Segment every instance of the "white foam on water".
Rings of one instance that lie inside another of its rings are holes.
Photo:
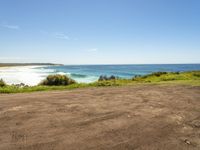
[[[89,83],[97,81],[99,77],[95,76],[90,76],[88,75],[84,77],[75,77],[74,78],[73,73],[66,72],[68,73],[62,72],[58,72],[55,74],[66,75],[71,78],[75,80],[76,82],[81,83]]]
[[[78,77],[76,77],[72,76],[72,74],[68,72],[57,72],[53,69],[43,68],[46,66],[20,66],[16,67],[1,67],[0,70],[0,79],[3,79],[8,85],[17,84],[23,83],[30,86],[34,86],[37,85],[49,75],[52,74],[57,74],[66,75],[70,77],[79,83],[90,83],[98,80],[98,77],[94,76]]]
[[[40,66],[20,66],[18,67],[4,67],[0,68],[0,79],[3,79],[6,83],[10,85],[13,84],[18,84],[23,83],[27,85],[32,86],[36,85],[42,81],[44,78],[55,71],[52,69],[44,69]]]
[[[98,77],[94,76],[89,76],[85,78],[72,78],[79,83],[89,83],[94,82],[98,80]]]
[[[58,72],[55,74],[64,75],[69,75],[70,73]]]

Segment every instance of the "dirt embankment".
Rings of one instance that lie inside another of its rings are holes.
[[[121,150],[132,149],[145,150],[153,150],[158,149],[163,150],[167,149],[174,150],[187,150],[189,149],[200,150],[200,87],[182,86],[167,86],[150,85],[146,86],[126,87],[102,88],[97,88],[79,89],[68,91],[46,92],[41,92],[22,94],[0,95],[0,150],[16,150],[20,149],[35,150],[86,150],[93,149],[102,150],[106,149]]]

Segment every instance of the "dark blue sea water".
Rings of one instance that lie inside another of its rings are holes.
[[[94,81],[98,79],[100,75],[108,75],[106,76],[114,75],[123,78],[131,78],[136,75],[143,75],[148,74],[154,72],[162,71],[171,72],[180,72],[187,71],[200,70],[200,64],[158,64],[154,65],[75,65],[55,66],[50,66],[43,68],[49,70],[53,70],[53,73],[57,73],[64,74],[68,75],[79,82],[90,82]]]

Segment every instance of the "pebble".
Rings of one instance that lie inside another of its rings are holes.
[[[189,145],[192,143],[187,139],[185,139],[184,142]]]

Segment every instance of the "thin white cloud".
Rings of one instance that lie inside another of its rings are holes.
[[[66,34],[62,33],[56,33],[55,36],[55,38],[67,40],[69,40],[69,38]]]
[[[43,30],[39,30],[39,32],[43,35],[55,38],[65,40],[70,40],[75,41],[80,40],[78,38],[74,37],[70,37],[66,34],[61,32],[51,32],[41,29]]]
[[[21,28],[17,25],[14,25],[2,24],[1,27],[5,27],[4,28],[16,30],[17,30]]]
[[[91,52],[97,52],[99,50],[96,48],[91,48],[93,49],[89,49],[86,51]]]

